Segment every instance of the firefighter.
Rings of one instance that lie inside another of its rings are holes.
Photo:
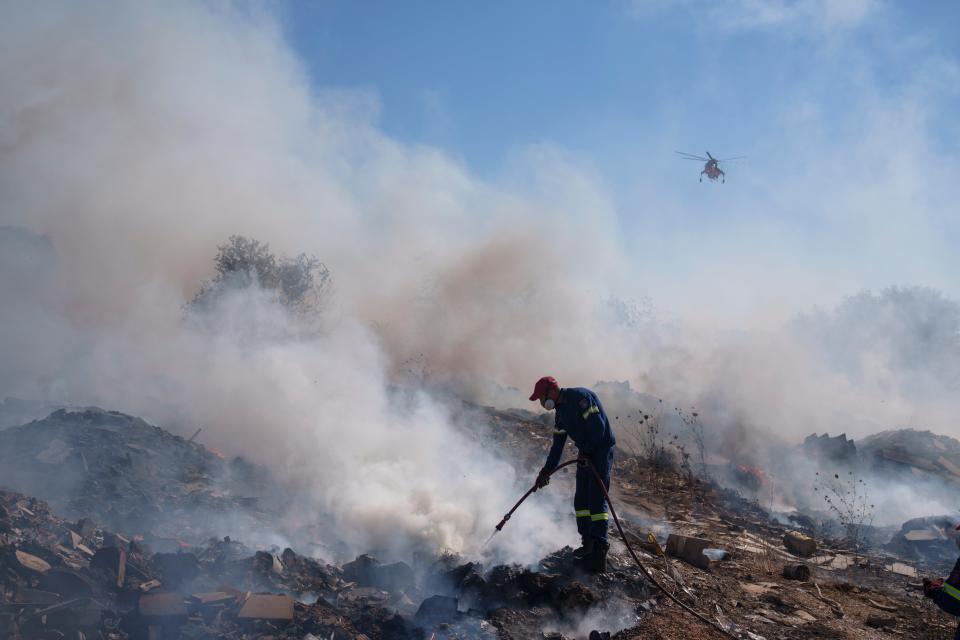
[[[583,544],[573,553],[590,571],[603,572],[606,568],[609,545],[607,537],[608,515],[604,492],[587,463],[591,463],[603,480],[604,486],[609,489],[614,447],[616,441],[606,414],[596,394],[586,388],[561,388],[555,378],[548,376],[537,381],[530,401],[539,401],[544,410],[555,410],[555,422],[552,445],[546,461],[534,484],[539,489],[549,484],[549,475],[558,465],[568,435],[578,447],[578,459],[574,505],[576,521]]]
[[[940,609],[954,616],[960,617],[960,559],[959,557],[949,577],[945,580],[941,578],[932,581],[924,577],[923,590],[926,597],[931,598]],[[957,533],[954,540],[960,550],[960,525],[956,527]],[[960,640],[960,625],[959,623],[954,635],[954,640]]]

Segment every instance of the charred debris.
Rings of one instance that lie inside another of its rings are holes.
[[[274,483],[269,471],[240,459],[228,459],[192,438],[180,437],[126,414],[90,408],[57,410],[44,419],[0,431],[0,517],[0,638],[138,639],[143,638],[321,639],[588,638],[828,638],[945,637],[956,624],[921,598],[920,577],[938,572],[955,559],[953,520],[949,515],[915,519],[884,535],[875,527],[859,546],[845,536],[825,536],[815,516],[775,514],[747,489],[722,488],[709,477],[710,460],[675,444],[670,463],[625,451],[617,460],[613,497],[629,538],[653,577],[673,595],[716,623],[709,627],[682,611],[651,583],[629,557],[619,536],[613,539],[609,570],[601,575],[581,572],[566,546],[531,566],[485,564],[451,554],[425,553],[396,562],[365,554],[341,565],[326,561],[337,540],[297,549],[251,543],[243,538],[294,505]],[[550,426],[535,414],[463,405],[464,422],[482,420],[492,438],[523,469],[534,469],[550,442]],[[875,446],[816,436],[802,445],[843,461],[871,452],[904,448],[897,460],[930,460],[934,452],[951,462],[950,442],[924,449],[888,434]],[[757,483],[767,482],[763,470],[757,468]]]

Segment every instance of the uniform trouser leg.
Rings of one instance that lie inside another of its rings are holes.
[[[591,482],[588,495],[590,514],[590,537],[606,542],[607,538],[608,520],[607,505],[604,493],[592,472],[587,469],[591,476]],[[603,480],[603,486],[609,491],[614,449],[610,448],[591,455],[590,459],[599,475]]]
[[[589,537],[591,524],[589,500],[589,490],[591,482],[594,481],[589,468],[578,466],[576,472],[576,486],[574,498],[574,507],[576,518],[578,531],[583,539]]]

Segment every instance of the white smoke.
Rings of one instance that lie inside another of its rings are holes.
[[[315,96],[272,17],[227,6],[177,3],[161,6],[65,3],[5,10],[0,58],[2,120],[2,222],[49,236],[62,267],[43,295],[18,309],[18,334],[4,337],[5,393],[121,409],[163,424],[203,425],[208,443],[266,464],[313,498],[289,526],[321,519],[355,550],[375,548],[398,552],[420,542],[457,550],[476,549],[537,470],[523,470],[521,477],[485,442],[460,436],[442,407],[419,392],[406,401],[389,392],[392,371],[408,357],[424,354],[433,369],[452,375],[521,373],[525,383],[539,375],[551,342],[559,336],[584,350],[592,337],[551,325],[550,318],[567,305],[590,315],[587,263],[602,271],[616,261],[607,230],[581,216],[603,204],[588,183],[560,164],[533,158],[529,174],[544,183],[542,195],[500,192],[476,181],[457,163],[429,148],[405,147],[382,136],[359,96]],[[282,252],[308,251],[321,256],[333,272],[335,287],[321,331],[305,336],[289,331],[290,318],[266,297],[250,291],[222,301],[215,313],[216,335],[183,320],[183,305],[210,274],[213,251],[231,233],[248,233]],[[532,560],[572,534],[552,523],[558,505],[539,498],[499,538],[517,560]],[[546,266],[584,243],[591,247],[581,264],[568,261],[559,273]],[[542,345],[518,339],[514,349],[489,349],[494,340],[509,335],[541,335]],[[562,227],[546,244],[538,235],[545,223]]]

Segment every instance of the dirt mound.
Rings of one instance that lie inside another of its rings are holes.
[[[271,490],[269,474],[239,458],[229,461],[201,445],[151,425],[141,419],[113,411],[91,408],[80,410],[58,410],[46,418],[0,431],[0,485],[50,502],[56,510],[69,517],[89,517],[113,529],[159,538],[195,542],[218,534],[218,520],[231,519],[233,531],[243,523],[253,527],[264,520],[258,497]]]

